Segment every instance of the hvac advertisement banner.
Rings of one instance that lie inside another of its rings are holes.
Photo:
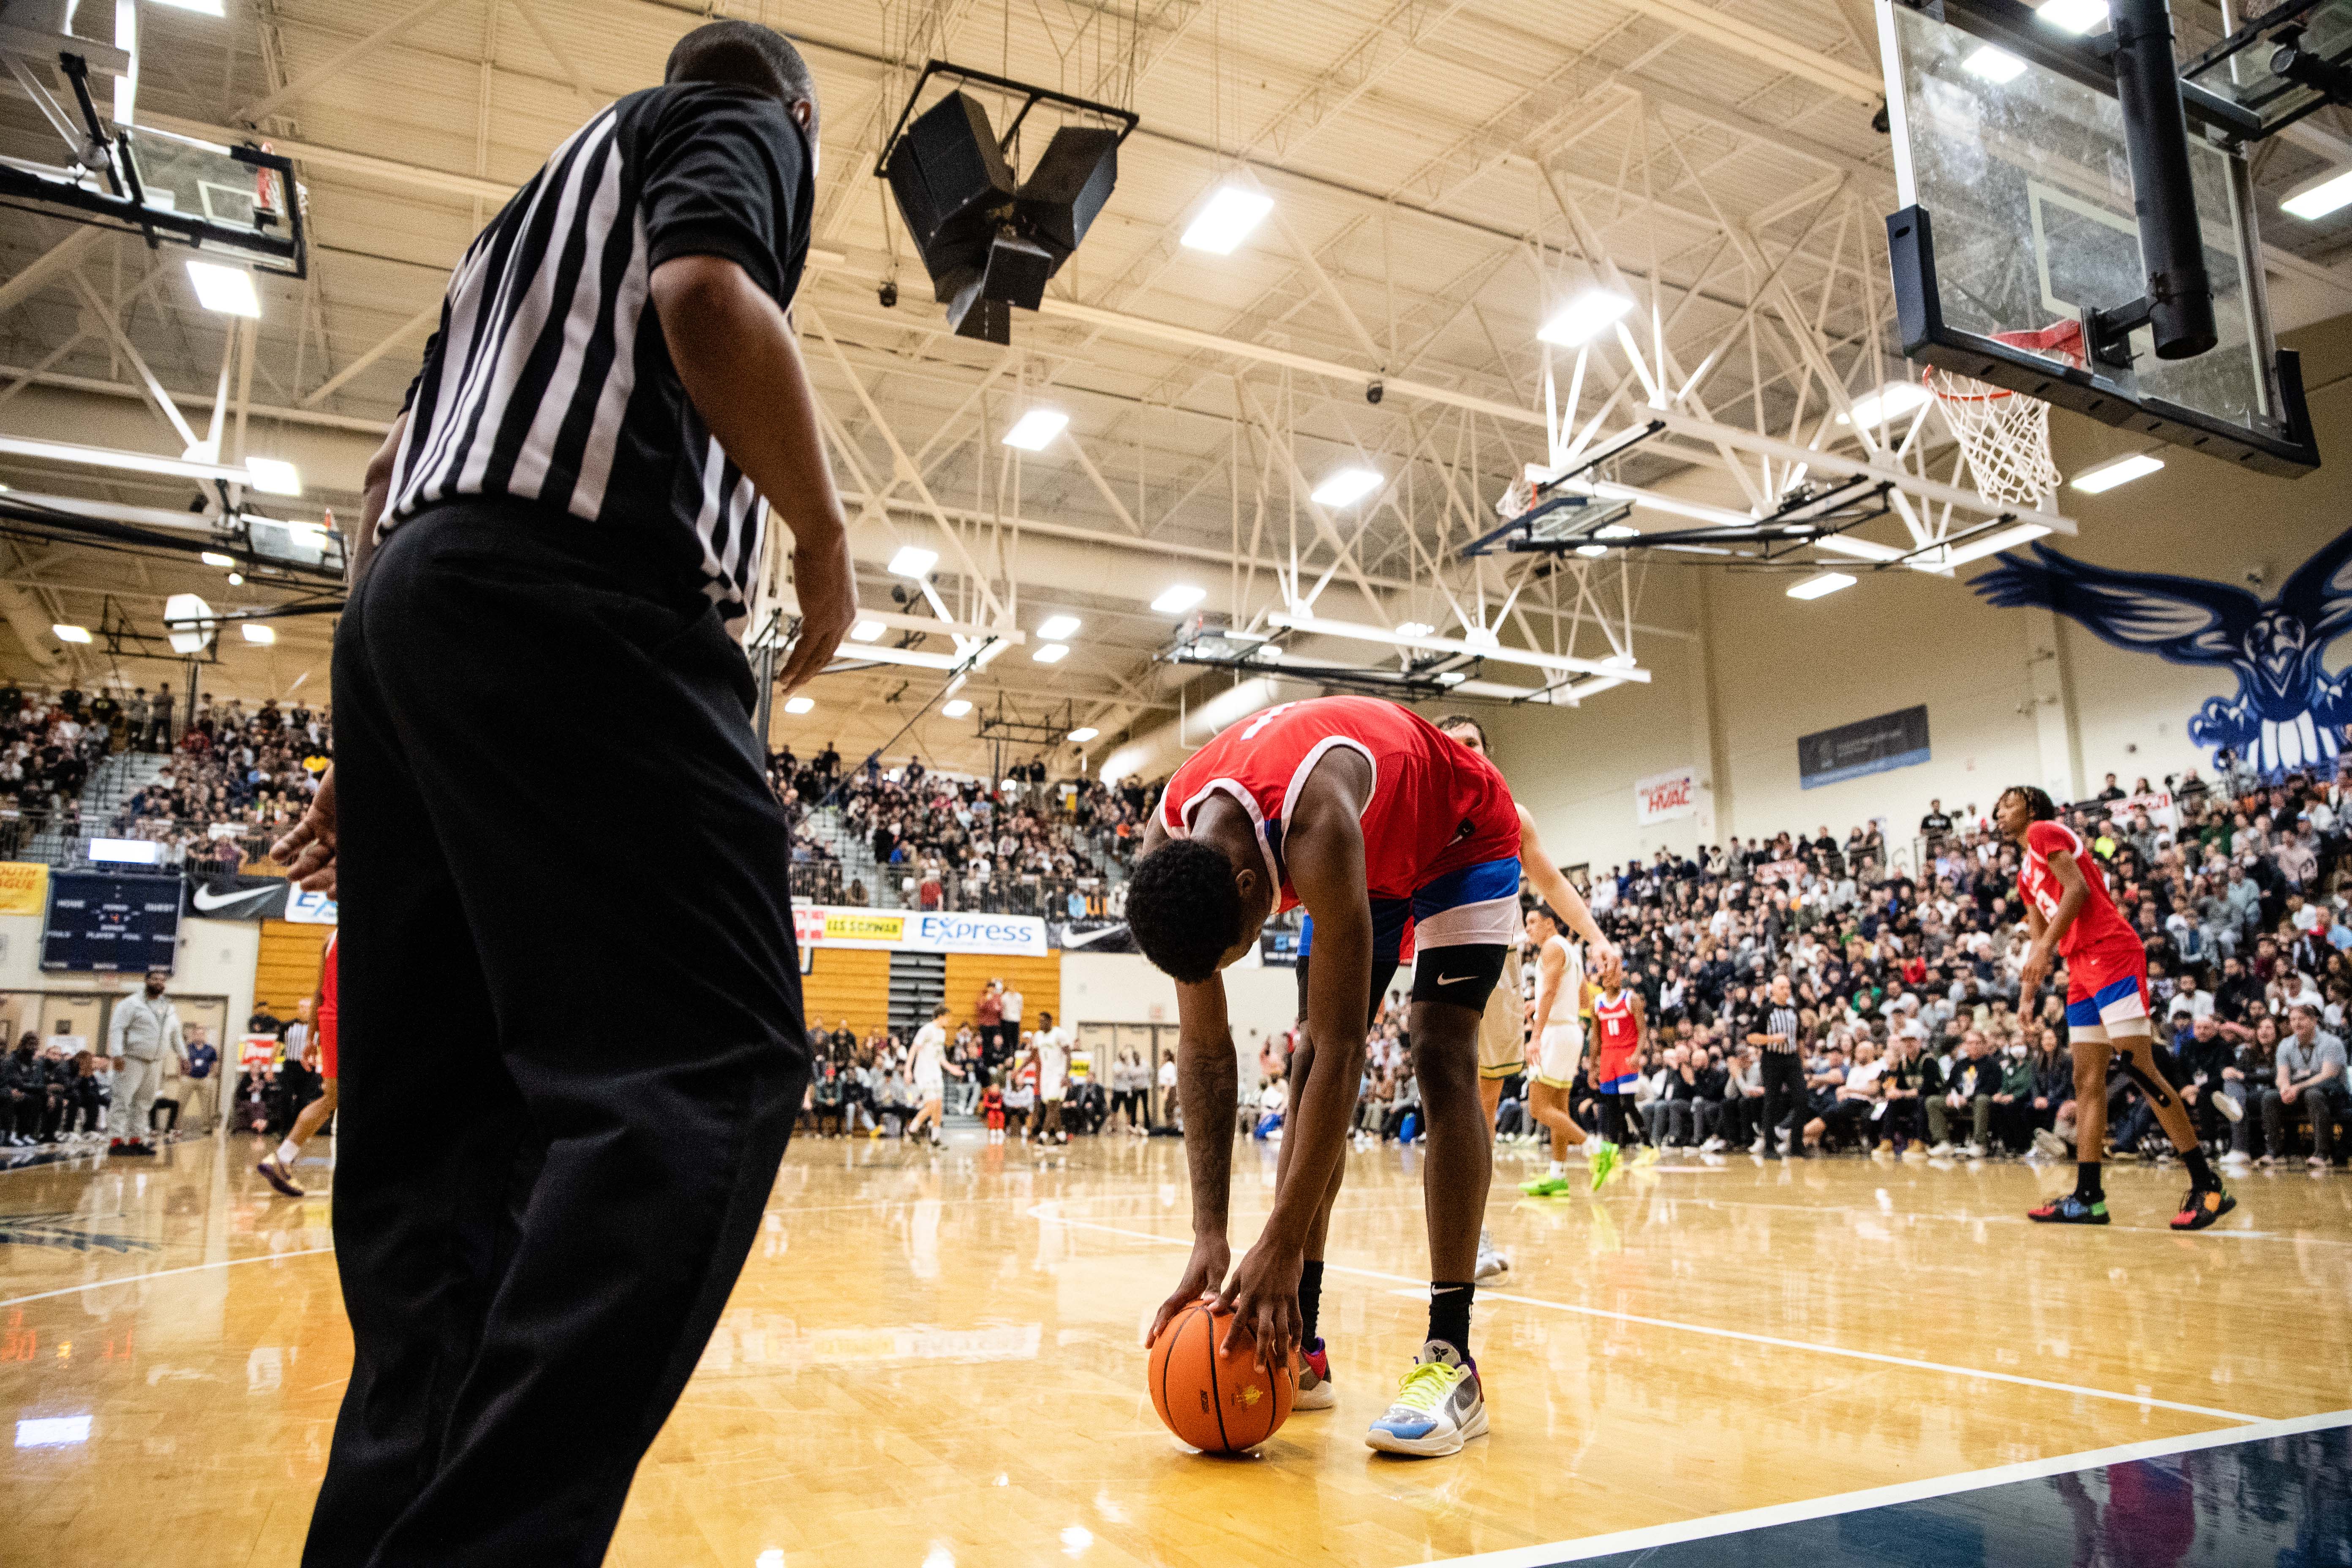
[[[1877,773],[1925,763],[1930,759],[1927,710],[1921,705],[1800,737],[1798,743],[1801,784],[1805,790],[1823,786]]]
[[[1696,811],[1696,769],[1689,765],[1635,781],[1636,824],[1647,826],[1693,816]]]
[[[1038,917],[903,910],[881,910],[855,907],[794,904],[793,912],[797,940],[803,948],[832,947],[853,949],[1044,956],[1048,951],[1045,921]]]

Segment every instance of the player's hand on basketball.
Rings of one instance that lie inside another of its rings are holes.
[[[1234,1314],[1229,1333],[1246,1331],[1255,1342],[1255,1363],[1269,1374],[1289,1366],[1304,1330],[1298,1305],[1298,1289],[1303,1268],[1303,1250],[1263,1236],[1245,1256],[1220,1296],[1218,1310]]]
[[[331,765],[323,773],[317,793],[297,826],[273,844],[270,857],[288,868],[288,879],[304,889],[333,893],[332,868],[338,842],[337,800],[334,770]]]
[[[1223,1236],[1197,1237],[1178,1288],[1160,1307],[1144,1339],[1147,1346],[1155,1342],[1168,1322],[1186,1308],[1219,1291],[1230,1267],[1230,1248]]]

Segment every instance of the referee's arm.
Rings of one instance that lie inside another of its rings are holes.
[[[813,395],[794,332],[775,299],[731,258],[688,253],[659,263],[649,275],[650,290],[675,368],[702,422],[793,533],[793,575],[803,620],[799,640],[778,680],[789,691],[824,670],[855,619],[858,601],[845,539],[845,519],[822,446]]]

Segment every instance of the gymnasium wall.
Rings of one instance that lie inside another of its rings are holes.
[[[1705,633],[1701,642],[1636,634],[1652,684],[1599,694],[1579,710],[1482,709],[1498,760],[1559,863],[1608,866],[1636,853],[1828,825],[1842,837],[1854,824],[1883,815],[1904,842],[1934,796],[1949,809],[1985,808],[2007,783],[2048,780],[2033,700],[2036,673],[2063,698],[2060,769],[2089,794],[2111,770],[2125,783],[2207,763],[2186,736],[2186,721],[2205,700],[2234,691],[2231,674],[2116,649],[2069,620],[1986,606],[1967,586],[1991,565],[1975,563],[1950,580],[1899,571],[1865,575],[1858,585],[1810,604],[1786,597],[1787,577],[1658,566],[1648,572],[1635,612],[1643,623]],[[2061,506],[2082,531],[2052,545],[2095,564],[2239,583],[2258,571],[2267,597],[2293,569],[2352,522],[2352,318],[2337,318],[2289,338],[2303,353],[2313,417],[2328,466],[2299,481],[2264,478],[2192,453],[2159,449],[2166,469],[2101,496],[2064,489]],[[1807,791],[1799,783],[1795,742],[1801,734],[1925,703],[1933,756],[1928,763]],[[1634,826],[1633,780],[1689,762],[1700,776],[1698,816],[1643,829]],[[2061,412],[2053,424],[2055,458],[2072,474],[2146,443]]]
[[[1179,1021],[1175,984],[1139,954],[1068,952],[1062,956],[1063,985],[1071,1024],[1174,1024]],[[1289,1029],[1297,1016],[1297,976],[1294,968],[1275,966],[1233,968],[1224,972],[1231,1026],[1237,1050],[1251,1062],[1266,1036]]]
[[[270,921],[258,922],[260,931],[253,987],[256,1002],[279,1019],[294,1019],[299,1001],[316,996],[322,972],[325,945],[334,928],[313,923]]]
[[[805,1020],[812,1028],[821,1023],[830,1030],[846,1016],[854,1031],[862,1036],[871,1029],[887,1027],[889,958],[887,952],[824,947],[808,951],[809,968],[801,979]]]
[[[239,1034],[253,1010],[254,984],[261,929],[256,921],[191,919],[181,921],[175,971],[170,990],[175,994],[224,997],[227,1038]],[[125,995],[142,984],[140,976],[50,973],[39,968],[43,916],[0,916],[0,990]]]
[[[951,1026],[976,1022],[977,1002],[982,990],[992,977],[1022,993],[1024,1030],[1035,1029],[1040,1012],[1053,1012],[1058,1024],[1064,1023],[1062,956],[1057,950],[1042,956],[1021,956],[951,953],[945,956],[945,1001],[950,1011]]]

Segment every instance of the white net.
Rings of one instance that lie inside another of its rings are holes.
[[[2048,403],[1965,376],[1930,368],[1924,380],[1965,456],[1976,489],[1990,501],[2041,507],[2055,491],[2063,477],[2050,455]]]

